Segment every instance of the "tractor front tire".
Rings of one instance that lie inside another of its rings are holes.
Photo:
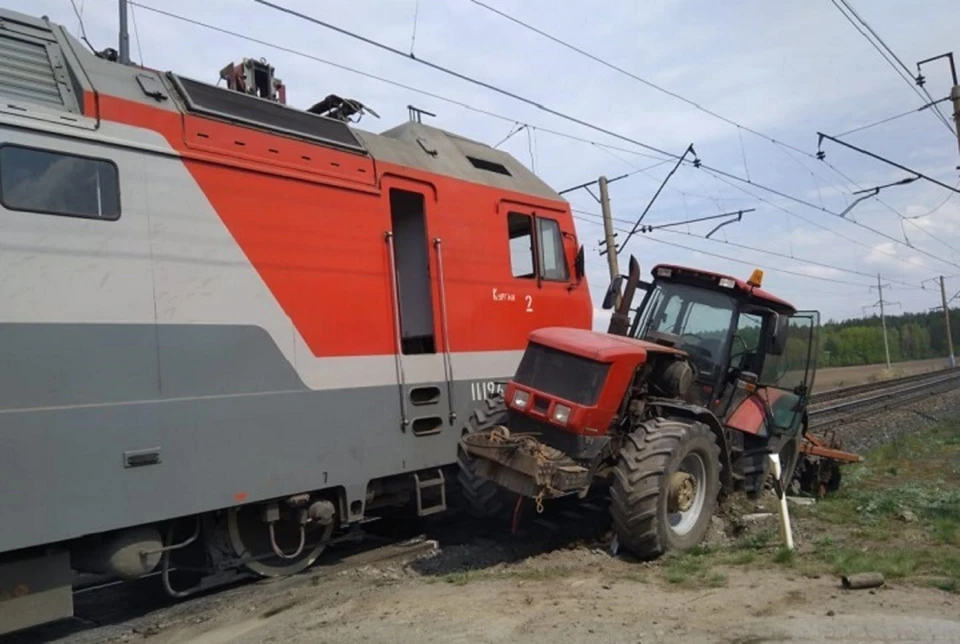
[[[508,493],[496,483],[477,474],[475,460],[464,451],[463,447],[458,445],[458,479],[460,490],[468,512],[477,518],[499,519],[507,516],[510,509]],[[498,396],[484,399],[470,414],[467,425],[463,431],[463,435],[489,430],[506,422],[508,412],[503,398]]]
[[[707,531],[716,506],[720,487],[720,452],[715,436],[708,426],[699,422],[655,418],[643,422],[625,439],[619,455],[611,488],[611,511],[615,534],[620,545],[642,559],[653,559],[668,551],[686,551],[699,544]]]

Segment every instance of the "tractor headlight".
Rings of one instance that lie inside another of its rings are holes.
[[[559,424],[566,425],[569,420],[571,409],[565,405],[555,404],[553,412],[552,419]]]
[[[736,284],[735,280],[731,278],[725,278],[720,279],[718,283],[720,287],[725,288],[734,288]]]
[[[513,406],[519,409],[526,409],[528,406],[530,398],[530,394],[525,391],[517,389],[514,393],[512,402]]]

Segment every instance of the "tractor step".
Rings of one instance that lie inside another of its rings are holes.
[[[432,515],[447,510],[446,495],[445,478],[441,470],[437,469],[437,477],[426,479],[421,479],[418,473],[413,473],[416,491],[417,512],[418,516],[422,517]],[[424,507],[423,490],[439,490],[439,498],[431,505]]]

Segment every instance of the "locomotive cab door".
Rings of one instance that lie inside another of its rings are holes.
[[[446,293],[443,270],[442,240],[430,234],[428,212],[435,194],[432,186],[397,179],[384,182],[389,198],[390,229],[386,234],[390,259],[391,281],[396,339],[395,356],[400,402],[400,425],[402,431],[420,437],[436,435],[450,427],[454,417],[453,382],[446,314]],[[431,451],[426,445],[418,453],[425,463],[431,461]],[[404,468],[416,469],[424,464],[405,462]]]

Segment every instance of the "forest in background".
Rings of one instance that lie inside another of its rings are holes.
[[[834,367],[884,363],[885,359],[881,322],[880,317],[876,315],[868,318],[857,318],[839,322],[829,321],[821,326],[819,367]],[[945,321],[942,310],[923,313],[907,313],[886,316],[886,320],[891,362],[945,357],[949,355]],[[960,339],[960,310],[950,309],[950,322],[955,349]]]

